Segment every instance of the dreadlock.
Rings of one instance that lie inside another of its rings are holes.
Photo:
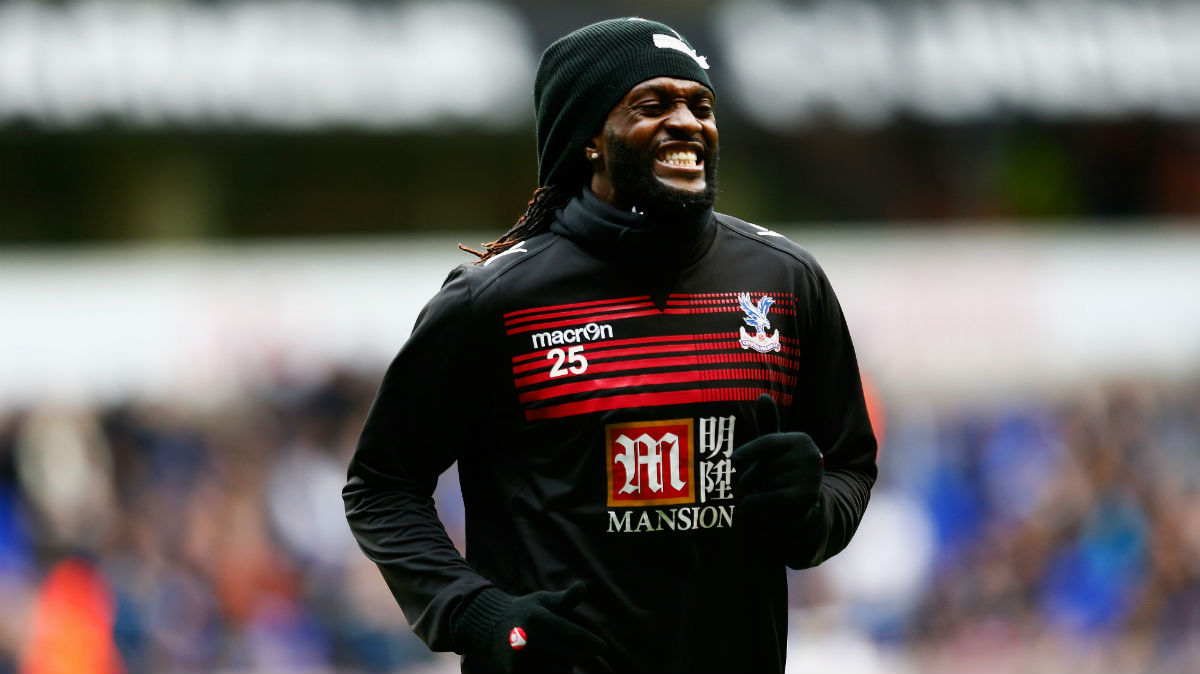
[[[458,244],[459,249],[480,257],[474,264],[481,263],[527,238],[548,230],[556,211],[565,206],[570,199],[571,194],[547,184],[535,190],[525,212],[507,232],[492,242],[483,244],[485,249],[481,252]]]

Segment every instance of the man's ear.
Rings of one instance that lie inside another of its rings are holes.
[[[601,129],[587,141],[584,148],[585,154],[589,159],[594,152],[603,157],[606,149],[606,145],[604,137],[603,130]]]
[[[610,177],[607,172],[606,161],[607,144],[602,129],[589,139],[584,148],[584,158],[592,172],[589,185],[592,192],[602,200],[615,205],[615,195]]]

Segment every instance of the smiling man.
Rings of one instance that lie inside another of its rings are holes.
[[[775,232],[714,211],[718,155],[716,100],[705,57],[665,24],[630,17],[585,26],[550,45],[539,63],[534,89],[540,182],[525,214],[473,264],[453,270],[386,373],[362,433],[343,492],[348,520],[364,552],[377,563],[413,629],[433,649],[463,653],[463,672],[522,671],[783,671],[787,630],[787,568],[811,568],[845,548],[862,518],[876,474],[876,450],[848,329],[829,280],[809,253]],[[466,513],[466,557],[454,549],[431,500],[438,476],[457,461]]]
[[[588,157],[595,157],[590,187],[594,195],[611,205],[624,210],[643,210],[665,219],[677,217],[693,218],[710,210],[716,195],[716,155],[718,136],[714,113],[715,97],[709,87],[696,81],[667,77],[657,77],[634,86],[612,109],[601,132],[591,139],[585,149]]]

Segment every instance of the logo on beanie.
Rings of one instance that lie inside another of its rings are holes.
[[[694,49],[688,47],[682,40],[677,37],[661,34],[653,34],[653,41],[656,47],[661,48],[673,49],[684,53],[691,57],[701,68],[707,70],[709,66],[705,57],[697,54]]]

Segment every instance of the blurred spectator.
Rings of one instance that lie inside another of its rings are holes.
[[[125,669],[113,640],[113,608],[111,596],[104,580],[89,563],[79,559],[67,559],[55,565],[39,589],[32,616],[29,639],[24,650],[21,670],[22,674],[53,674],[59,672],[92,672],[96,674],[121,674]]]
[[[232,671],[313,672],[454,671],[452,660],[437,660],[413,637],[380,577],[341,528],[338,484],[378,376],[337,372],[313,382],[279,381],[213,408],[127,402],[72,410],[54,406],[0,412],[0,632],[0,672],[71,671]],[[1185,386],[1159,382],[1120,382],[1050,399],[891,410],[880,487],[854,546],[827,567],[792,575],[792,594],[806,630],[856,650],[837,659],[866,671],[1023,672],[1197,671],[1200,665],[1200,498],[1200,380]],[[803,636],[792,646],[791,672],[833,666],[818,638]],[[442,485],[437,504],[453,535],[461,541],[462,513],[455,489]],[[78,667],[33,656],[60,642],[66,628]]]
[[[965,435],[944,449],[954,462],[982,461],[987,470],[958,471],[955,493],[982,496],[948,500],[931,491],[931,511],[941,531],[954,528],[968,510],[978,536],[942,536],[943,547],[960,546],[938,572],[911,623],[910,643],[926,671],[1195,671],[1198,649],[1182,636],[1200,630],[1200,547],[1196,536],[1200,497],[1200,424],[1196,422],[1197,390],[1138,382],[1085,392],[1055,411],[1051,417],[1014,434],[1012,420],[985,422],[987,442],[973,442]],[[1016,491],[988,489],[997,478],[1025,484]],[[1026,517],[1012,518],[1010,513],[1028,508]]]

